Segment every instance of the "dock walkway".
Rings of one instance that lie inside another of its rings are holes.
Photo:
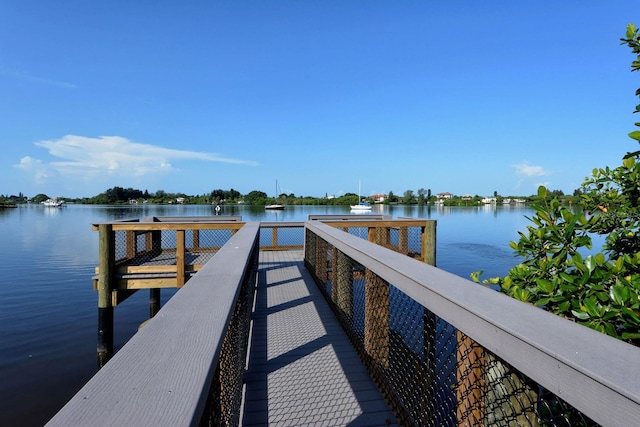
[[[302,251],[261,251],[258,282],[248,366],[245,382],[246,392],[242,425],[259,426],[323,425],[376,426],[397,425],[392,413],[377,389],[304,265]]]

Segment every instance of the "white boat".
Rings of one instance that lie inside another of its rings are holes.
[[[47,199],[46,201],[41,202],[44,206],[51,207],[64,207],[65,203],[65,201],[54,197],[54,198]]]
[[[285,209],[285,205],[279,204],[272,204],[268,205],[265,205],[265,209],[268,210],[283,210]]]
[[[358,204],[354,205],[350,205],[351,210],[356,211],[367,211],[372,209],[372,206],[367,202],[362,201],[360,193],[361,193],[361,183],[359,180],[359,187],[358,200],[359,200]]]
[[[372,206],[367,202],[360,202],[359,204],[350,206],[351,210],[358,211],[367,211],[372,209]]]
[[[273,204],[265,205],[265,209],[268,210],[283,210],[285,209],[285,205],[283,204],[278,204],[277,203]],[[276,193],[275,198],[277,201],[278,193],[278,183],[276,179]]]

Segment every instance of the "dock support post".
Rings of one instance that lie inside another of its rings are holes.
[[[372,358],[376,365],[386,370],[389,366],[389,284],[382,279],[370,270],[366,268],[365,273],[365,311],[364,342],[365,352]]]
[[[149,307],[150,311],[149,313],[149,317],[152,318],[157,314],[160,309],[161,301],[161,289],[157,288],[150,289],[149,300]]]
[[[435,407],[436,397],[436,383],[435,379],[437,351],[437,332],[436,334],[437,323],[435,314],[425,308],[423,316],[423,352],[425,368],[427,375],[423,382],[423,390],[424,394],[422,402],[426,412],[428,412],[425,417],[426,420],[435,420],[435,412],[431,409]],[[429,265],[436,266],[436,220],[427,220],[422,233],[422,253],[424,262]]]
[[[483,425],[485,418],[485,361],[483,348],[463,333],[458,330],[457,335],[458,348],[456,353],[457,361],[457,368],[456,377],[457,381],[456,394],[456,399],[458,403],[456,410],[457,421],[459,426],[466,426]]]
[[[427,220],[422,233],[422,254],[424,262],[429,265],[436,266],[436,230],[437,220]]]
[[[185,282],[185,265],[186,261],[185,254],[185,230],[176,230],[176,272],[177,287],[180,288],[184,286]]]
[[[316,238],[315,265],[315,275],[318,280],[322,283],[322,288],[326,289],[328,273],[327,272],[327,250],[328,246],[327,242],[322,239]]]
[[[399,227],[399,249],[400,253],[404,254],[408,254],[409,253],[408,246],[409,238],[408,227]]]
[[[332,290],[332,297],[340,311],[344,316],[344,318],[350,325],[353,320],[353,274],[352,261],[347,255],[336,249],[337,253],[337,262],[336,283]]]
[[[272,230],[272,245],[275,249],[278,245],[278,229],[277,227],[273,227]]]
[[[102,367],[106,363],[113,353],[113,311],[112,294],[115,263],[115,242],[112,225],[108,224],[99,224],[99,266],[98,289],[98,332],[97,353],[99,366]]]

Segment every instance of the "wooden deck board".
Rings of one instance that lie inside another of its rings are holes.
[[[289,426],[293,425],[362,426],[376,426],[395,425],[393,414],[370,378],[361,362],[303,264],[301,251],[261,252],[257,293],[248,369],[245,379],[246,392],[243,425]]]

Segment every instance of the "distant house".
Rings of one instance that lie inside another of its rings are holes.
[[[486,197],[482,199],[482,203],[487,204],[495,204],[497,201],[496,197]]]
[[[435,196],[439,199],[453,199],[454,197],[454,195],[452,193],[448,192],[442,192],[444,193],[439,193]]]
[[[461,199],[467,201],[472,199],[472,196],[470,194],[466,194],[462,196]]]
[[[183,204],[185,199],[183,197],[179,197],[177,198],[176,199],[177,203],[182,204]]]
[[[384,194],[375,194],[370,197],[373,198],[373,199],[375,203],[383,203],[388,197],[388,195]]]

